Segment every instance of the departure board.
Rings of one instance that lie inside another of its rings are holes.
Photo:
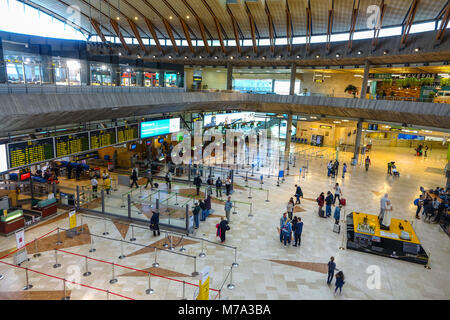
[[[93,131],[90,132],[90,145],[91,149],[96,149],[104,147],[111,145],[116,144],[116,128],[110,128],[106,129]]]
[[[55,137],[56,153],[57,158],[66,156],[90,150],[89,149],[89,135],[88,131],[83,133],[79,133],[68,135]]]
[[[138,126],[136,123],[135,125],[131,125],[127,126],[117,127],[117,135],[118,143],[122,143],[127,141],[134,140],[138,139]]]
[[[8,144],[9,167],[12,168],[28,165],[33,163],[46,161],[51,159],[55,157],[54,152],[54,142],[53,138],[43,138],[45,139],[40,139],[21,142],[13,143]]]

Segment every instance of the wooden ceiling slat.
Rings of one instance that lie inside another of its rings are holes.
[[[122,45],[126,51],[130,52],[130,50],[124,39],[124,38],[121,32],[118,24],[115,20],[111,18],[110,21],[111,25],[113,28],[116,34],[119,38]]]

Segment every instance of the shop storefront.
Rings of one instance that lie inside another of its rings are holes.
[[[114,85],[112,82],[112,68],[110,64],[91,63],[90,68],[90,80],[91,85],[110,86]]]

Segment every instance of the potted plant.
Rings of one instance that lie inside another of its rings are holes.
[[[450,86],[450,78],[441,78],[440,83],[441,87],[448,86]]]
[[[346,93],[353,94],[353,97],[356,98],[357,91],[358,91],[357,87],[355,87],[355,86],[351,84],[347,86],[344,91]]]

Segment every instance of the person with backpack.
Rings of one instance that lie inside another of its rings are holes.
[[[301,187],[296,184],[295,187],[296,189],[295,194],[296,200],[295,204],[300,204],[300,197],[303,197],[303,193]]]
[[[217,179],[215,184],[216,188],[216,197],[219,198],[219,194],[220,194],[220,198],[222,198],[222,181],[219,176],[218,179]]]
[[[327,197],[325,198],[326,208],[325,213],[326,211],[326,217],[329,218],[327,217],[331,216],[331,206],[333,202],[333,196],[331,192],[329,190],[327,193]]]
[[[221,217],[221,221],[218,225],[218,236],[220,237],[221,241],[221,243],[224,243],[226,239],[226,231],[230,230],[230,228],[228,224],[228,221],[223,217]]]
[[[287,210],[288,216],[290,220],[292,219],[294,207],[294,202],[292,197],[291,197],[287,205]]]
[[[295,224],[294,231],[294,236],[295,242],[294,247],[300,246],[301,242],[301,237],[303,226],[303,222],[302,222],[300,217],[297,218],[297,223]]]
[[[196,185],[196,192],[197,196],[199,195],[201,184],[202,186],[202,181],[199,175],[194,179],[194,182],[193,180],[195,187]]]
[[[343,171],[342,178],[345,178],[345,174],[347,171],[347,166],[345,162],[343,165]]]
[[[159,212],[155,211],[152,211],[152,216],[150,220],[150,230],[154,231],[153,232],[153,236],[156,236],[156,232],[158,233],[158,237],[160,235],[159,222]]]
[[[291,223],[289,219],[287,219],[283,226],[281,230],[284,245],[285,247],[287,242],[290,246],[291,240],[291,236],[292,228]]]
[[[323,191],[316,200],[317,204],[318,202],[318,206],[319,208],[318,213],[320,217],[324,217],[324,213],[322,208],[324,204],[325,199]]]
[[[198,229],[199,227],[199,216],[201,208],[200,207],[198,203],[196,202],[194,206],[193,212],[194,222],[195,229]]]
[[[333,201],[333,205],[335,205],[336,199],[339,198],[339,202],[341,200],[342,192],[341,187],[340,189],[339,183],[336,183],[334,189],[335,189],[335,193]]]
[[[334,293],[335,297],[338,289],[339,289],[340,292],[338,293],[342,294],[342,288],[345,283],[344,279],[344,275],[342,271],[339,271],[336,275],[335,285],[336,287]]]
[[[226,215],[228,221],[230,221],[230,212],[233,206],[231,199],[230,195],[225,203],[224,207]]]
[[[287,221],[287,213],[283,213],[282,217],[280,219],[280,242],[284,241],[283,240],[283,234],[282,230],[284,226]]]
[[[422,208],[423,204],[423,195],[419,195],[419,198],[416,198],[414,201],[414,205],[417,206],[416,215],[415,214],[416,219],[420,219],[420,218],[419,214]]]
[[[367,172],[369,168],[370,164],[371,166],[371,161],[368,155],[365,160],[365,168]]]

